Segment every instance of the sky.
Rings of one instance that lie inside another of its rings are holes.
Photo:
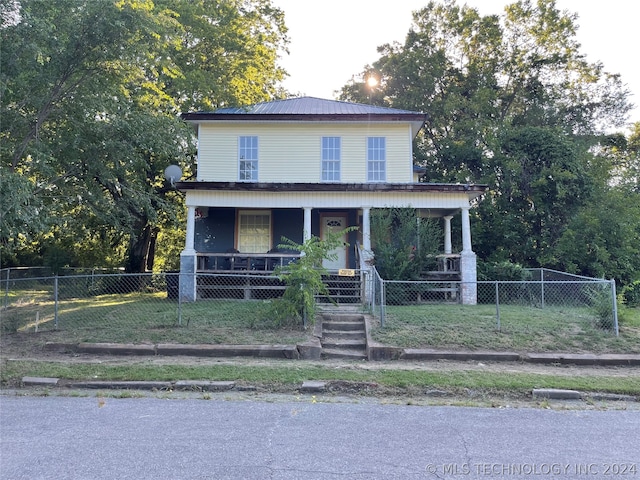
[[[290,40],[289,53],[282,58],[281,64],[291,76],[283,83],[289,92],[333,100],[337,91],[355,75],[379,58],[377,47],[386,43],[403,42],[412,22],[412,12],[426,6],[429,0],[272,0],[273,4],[284,11]],[[637,54],[639,39],[640,0],[556,0],[556,7],[578,14],[578,30],[576,38],[582,46],[581,51],[590,62],[601,61],[608,72],[621,74],[622,80],[632,93],[631,102],[638,105],[630,114],[629,122],[640,122],[640,62],[632,55]],[[477,8],[482,15],[502,13],[505,5],[514,2],[510,0],[458,0],[459,4]]]

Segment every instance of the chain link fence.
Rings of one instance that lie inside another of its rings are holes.
[[[150,342],[219,343],[230,340],[235,343],[251,343],[262,340],[277,344],[304,338],[305,334],[299,325],[282,325],[273,319],[272,302],[284,294],[287,285],[277,276],[252,272],[233,274],[196,274],[195,279],[197,301],[186,301],[180,291],[180,273],[136,274],[96,274],[56,276],[30,276],[23,270],[20,275],[14,270],[0,279],[3,296],[0,305],[0,334],[50,332],[59,332],[64,339],[72,341],[115,342]],[[318,297],[318,303],[335,304],[359,304],[362,300],[362,287],[359,274],[352,277],[331,274],[323,278],[329,290],[329,298]],[[238,336],[250,331],[259,332],[242,338]]]
[[[286,332],[269,327],[268,315],[271,302],[283,294],[285,286],[276,276],[263,274],[197,274],[197,302],[181,302],[179,273],[141,274],[111,274],[95,273],[61,276],[32,276],[6,269],[1,272],[0,334],[62,332],[61,338],[70,341],[118,342],[219,343],[231,340],[237,343],[287,343],[305,336],[299,327]],[[364,282],[358,274],[353,278],[334,275],[327,278],[332,300],[362,308],[379,319],[381,327],[391,327],[399,323],[428,326],[441,325],[442,331],[464,333],[472,337],[498,332],[531,337],[564,331],[568,338],[578,337],[588,330],[598,334],[618,333],[615,282],[606,280],[566,278],[558,279],[558,273],[543,272],[532,281],[489,281],[466,284],[459,282],[404,282],[382,280],[374,268],[363,273]],[[470,285],[477,291],[477,305],[460,305],[461,290]],[[259,336],[241,337],[236,335],[250,330],[263,332]]]
[[[511,281],[484,281],[472,283],[453,282],[399,281],[383,281],[385,302],[379,306],[381,325],[402,317],[402,321],[419,322],[429,322],[438,316],[448,316],[440,307],[447,304],[464,306],[464,315],[473,315],[473,321],[457,323],[460,310],[452,311],[446,321],[450,329],[477,329],[481,331],[507,331],[514,334],[531,335],[540,328],[552,332],[563,329],[579,331],[591,328],[603,333],[610,332],[619,336],[615,282],[611,280],[577,280],[573,277],[569,280],[553,280]],[[477,305],[460,305],[462,289],[470,287],[477,291]]]

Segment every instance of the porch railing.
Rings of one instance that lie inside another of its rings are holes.
[[[197,253],[197,272],[232,272],[240,270],[258,272],[271,273],[279,266],[285,266],[301,257],[300,254],[292,253],[239,253]]]

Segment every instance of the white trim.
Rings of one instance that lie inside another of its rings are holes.
[[[391,206],[424,209],[446,209],[455,210],[465,207],[469,208],[469,200],[466,192],[425,192],[417,194],[413,192],[377,192],[373,194],[369,191],[347,192],[260,192],[191,190],[186,192],[186,204],[194,206],[225,207],[233,207],[246,209],[273,208],[299,208],[303,205],[309,205],[315,208],[330,208],[334,209],[359,208],[363,205],[367,205],[373,208],[383,208]]]

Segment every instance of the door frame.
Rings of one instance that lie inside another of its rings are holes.
[[[329,212],[325,211],[320,213],[320,238],[323,239],[324,231],[324,219],[327,217],[340,217],[344,219],[345,228],[347,228],[349,219],[349,212],[345,211],[341,211]],[[345,243],[344,247],[345,257],[345,263],[340,269],[348,268],[349,264],[350,256],[350,250],[348,246],[348,234],[345,234]]]

